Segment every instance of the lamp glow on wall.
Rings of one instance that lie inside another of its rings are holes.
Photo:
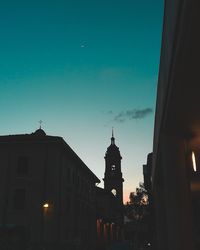
[[[192,150],[192,159],[193,169],[195,173],[197,170],[196,165],[196,161],[195,154]]]

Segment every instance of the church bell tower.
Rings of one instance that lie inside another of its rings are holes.
[[[115,141],[113,129],[112,132],[111,143],[110,145],[107,149],[105,156],[105,165],[104,184],[104,189],[108,191],[113,193],[116,196],[117,202],[120,208],[123,204],[123,183],[124,179],[122,177],[121,166],[121,162],[122,158],[120,154],[119,148],[115,145]]]

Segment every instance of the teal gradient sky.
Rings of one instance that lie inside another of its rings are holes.
[[[124,179],[124,192],[125,198],[143,180],[142,173],[142,164],[146,164],[146,156],[152,149],[153,128],[156,90],[159,62],[163,12],[163,0],[69,0],[11,1],[0,2],[0,113],[1,117],[0,130],[1,135],[7,134],[30,133],[39,127],[38,120],[43,119],[43,127],[47,134],[62,136],[94,173],[102,180],[104,172],[104,157],[106,149],[110,145],[111,130],[114,126],[116,142],[120,149],[122,157],[122,168]],[[154,111],[136,119],[128,114],[147,109],[148,107]],[[114,118],[123,112],[123,121]]]

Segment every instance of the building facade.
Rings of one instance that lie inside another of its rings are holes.
[[[101,182],[89,169],[69,146],[61,137],[46,135],[42,129],[38,129],[37,131],[31,134],[18,135],[0,136],[0,248],[12,250],[17,249],[27,249],[36,250],[43,249],[48,250],[71,249],[86,249],[91,250],[95,249],[96,241],[96,221],[95,184]]]
[[[200,118],[199,109],[200,105],[199,90],[199,68],[200,42],[199,29],[200,17],[199,13],[200,7],[200,2],[196,0],[165,0],[165,6],[163,30],[162,44],[160,61],[155,122],[152,173],[151,177],[153,197],[155,206],[157,239],[157,250],[189,250],[200,249],[200,242],[199,238],[200,230],[199,210],[200,190],[199,160],[200,144]]]

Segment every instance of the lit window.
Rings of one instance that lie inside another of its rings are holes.
[[[197,170],[196,165],[196,160],[194,152],[192,152],[192,159],[193,169],[196,173]]]

